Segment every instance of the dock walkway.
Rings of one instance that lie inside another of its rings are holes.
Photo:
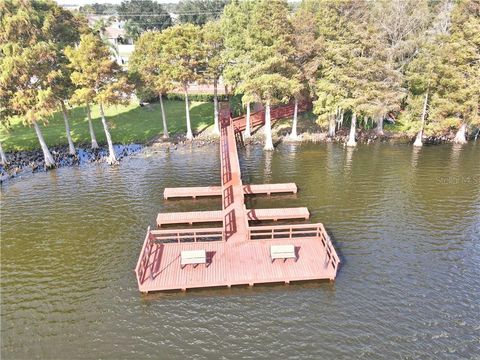
[[[323,224],[276,225],[272,226],[258,225],[252,226],[249,222],[259,222],[269,220],[309,219],[309,209],[302,207],[294,208],[249,209],[245,205],[245,195],[283,193],[297,193],[297,186],[291,183],[283,184],[270,184],[244,185],[242,182],[235,135],[242,127],[240,119],[233,119],[240,123],[236,126],[231,118],[229,109],[225,107],[220,112],[221,134],[220,138],[221,186],[170,188],[165,189],[163,198],[194,198],[198,196],[222,196],[222,210],[168,213],[160,213],[157,217],[158,230],[148,229],[135,270],[140,292],[171,290],[186,290],[192,288],[243,285],[310,280],[335,279],[340,261]],[[181,257],[193,250],[202,250],[207,254],[207,264],[181,266]],[[282,261],[271,261],[271,246],[290,245],[295,251],[295,258],[289,258]],[[192,227],[180,229],[160,228],[164,225],[207,223],[219,223],[223,226],[212,228],[196,228]],[[278,109],[279,115],[289,113],[291,109]]]
[[[207,187],[189,187],[167,188],[164,189],[164,199],[175,198],[188,198],[207,197],[222,196],[222,186],[209,186]],[[295,183],[279,183],[277,184],[257,184],[243,185],[243,190],[245,195],[265,194],[267,195],[285,193],[290,193],[294,194],[297,193],[297,187]]]

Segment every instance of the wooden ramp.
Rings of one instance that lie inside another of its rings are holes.
[[[175,198],[190,198],[205,197],[222,196],[222,190],[221,186],[209,186],[207,187],[190,187],[168,188],[164,189],[164,199]],[[297,193],[297,187],[295,183],[279,183],[275,184],[261,184],[253,185],[255,184],[243,185],[244,195],[268,194],[267,195],[283,193]]]
[[[162,225],[183,224],[206,223],[223,222],[223,213],[220,209],[219,211],[205,211],[183,212],[163,213],[159,213],[157,217],[157,226],[159,229]],[[308,219],[310,214],[306,207],[299,207],[295,208],[284,208],[262,209],[246,209],[248,220],[257,221],[297,219]]]

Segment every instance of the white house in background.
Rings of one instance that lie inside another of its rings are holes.
[[[110,26],[106,27],[103,33],[104,38],[108,40],[116,50],[117,54],[116,58],[117,62],[121,65],[126,65],[131,54],[134,48],[133,41],[127,37],[124,27],[125,22],[114,21]]]
[[[110,43],[116,54],[114,59],[121,65],[126,65],[134,47],[132,40],[126,36],[125,27],[125,21],[118,21],[113,15],[87,15],[87,17],[90,27],[94,27],[98,22],[103,20],[105,24],[110,24],[102,31],[102,37]]]

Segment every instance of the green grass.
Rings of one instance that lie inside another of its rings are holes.
[[[106,117],[110,127],[113,142],[119,144],[144,143],[158,135],[163,134],[163,128],[160,107],[157,103],[141,107],[136,103],[132,103],[126,106],[112,106],[106,109]],[[10,129],[0,128],[0,140],[5,151],[33,150],[40,147],[34,129],[23,125],[20,119],[13,119]],[[89,146],[91,144],[85,107],[76,107],[69,111],[70,126],[73,140],[76,146],[81,145]],[[185,103],[182,101],[164,100],[168,128],[170,135],[186,133]],[[48,120],[48,124],[40,128],[49,147],[67,144],[64,123],[62,113],[58,112]],[[190,112],[193,131],[201,131],[213,124],[213,103],[192,102]],[[101,122],[98,105],[92,108],[92,120],[98,144],[104,144],[106,140]]]

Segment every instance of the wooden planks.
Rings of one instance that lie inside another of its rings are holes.
[[[278,221],[276,220],[299,219],[303,219],[307,220],[309,218],[310,214],[306,207],[297,207],[295,208],[284,208],[262,209],[247,209],[247,216],[248,220],[253,221],[258,221],[271,220]]]
[[[269,194],[288,193],[297,193],[297,185],[294,183],[276,183],[274,184],[256,184],[243,185],[244,194],[264,194],[271,195]]]
[[[162,225],[181,224],[208,223],[218,222],[222,222],[223,218],[223,214],[222,211],[196,211],[192,212],[183,212],[161,213],[157,215],[157,226],[159,229]],[[246,209],[246,216],[249,221],[258,221],[296,219],[308,219],[310,214],[306,207],[298,207],[296,208],[284,208],[262,209]]]
[[[175,198],[191,198],[202,197],[217,196],[221,196],[221,186],[209,186],[207,187],[189,187],[167,188],[164,189],[164,199]]]
[[[205,211],[183,212],[161,213],[157,214],[157,227],[161,227],[162,225],[175,224],[186,224],[201,223],[222,222],[223,217],[221,209],[217,211]]]
[[[222,196],[222,190],[221,186],[209,186],[207,187],[189,187],[167,188],[164,189],[164,199],[175,198],[188,198],[205,197]],[[277,183],[273,184],[255,184],[243,185],[244,195],[266,194],[267,195],[285,193],[297,193],[298,189],[296,183]]]
[[[250,226],[249,221],[297,219],[308,219],[310,214],[306,207],[262,209],[246,209],[243,196],[253,194],[296,193],[298,188],[294,183],[247,185],[242,184],[239,162],[235,138],[235,131],[228,108],[222,108],[220,112],[221,128],[220,147],[221,169],[221,186],[170,188],[165,189],[163,198],[180,197],[222,196],[222,210],[166,213],[157,214],[157,227],[169,224],[190,224],[208,222],[223,222],[223,228],[200,228],[148,230],[135,271],[139,288],[141,292],[223,286],[245,285],[306,280],[335,279],[340,261],[330,240],[322,224],[308,224],[261,226]],[[279,118],[289,115],[291,107],[274,109],[272,118]],[[283,257],[284,261],[272,263],[272,258]],[[253,118],[261,121],[261,114],[257,113]],[[197,267],[198,263],[205,263],[209,265]],[[276,255],[272,256],[272,249],[277,249]],[[184,267],[187,263],[194,266]]]
[[[328,259],[325,248],[319,238],[313,239],[294,238],[294,239],[257,240],[238,242],[219,241],[213,242],[179,243],[155,245],[150,255],[149,261],[151,265],[148,269],[144,281],[139,284],[140,291],[144,292],[168,290],[184,290],[193,288],[242,285],[251,285],[267,283],[288,283],[293,281],[331,279],[335,278],[337,270]],[[207,258],[208,266],[187,267],[181,268],[181,251],[205,250]],[[296,258],[272,263],[270,254],[271,246],[292,245],[295,250]]]

